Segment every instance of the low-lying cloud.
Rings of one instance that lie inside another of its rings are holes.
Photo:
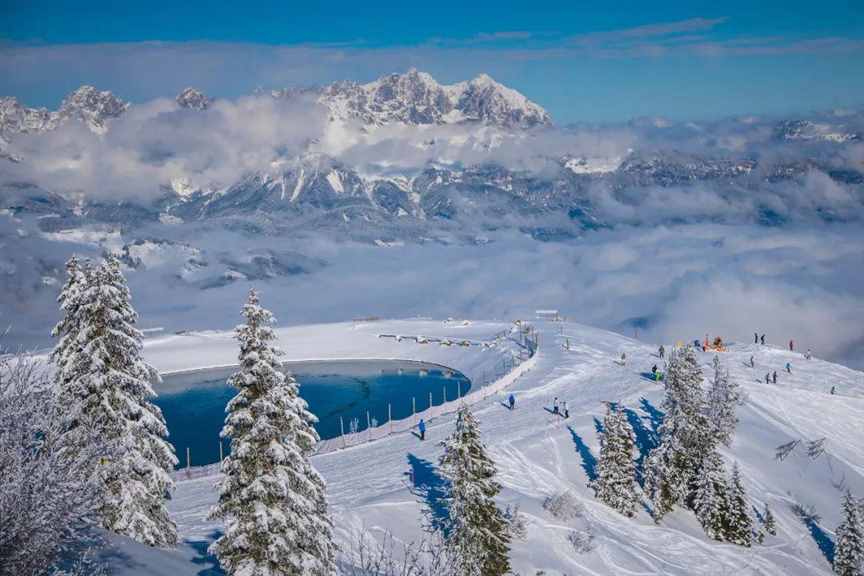
[[[230,329],[237,321],[241,303],[250,285],[260,289],[264,303],[273,309],[282,324],[340,321],[362,316],[406,317],[410,316],[496,318],[531,317],[537,308],[558,308],[572,320],[618,331],[654,343],[702,338],[706,333],[737,341],[749,341],[754,331],[767,334],[769,343],[782,344],[793,338],[801,349],[812,348],[818,356],[860,367],[864,346],[864,232],[858,224],[825,224],[774,228],[743,224],[693,224],[647,228],[627,226],[587,233],[581,239],[562,242],[538,242],[514,232],[495,232],[484,245],[410,244],[385,248],[319,236],[291,240],[290,249],[322,264],[302,273],[252,280],[238,280],[204,290],[179,278],[175,261],[127,271],[143,327],[163,327],[168,331],[194,329]],[[0,280],[5,288],[0,298],[1,322],[12,325],[12,341],[49,344],[48,331],[57,314],[54,299],[59,286],[40,286],[39,274],[62,274],[62,259],[73,252],[98,254],[98,249],[78,244],[47,242],[41,237],[17,238],[10,234],[0,240],[6,248],[0,262]],[[275,247],[273,238],[202,229],[191,232],[205,266],[201,272],[214,278],[224,277],[231,262]],[[30,284],[22,290],[13,288],[25,276]]]

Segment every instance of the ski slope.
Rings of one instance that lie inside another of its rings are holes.
[[[486,444],[499,467],[502,505],[519,504],[527,524],[527,538],[512,544],[513,569],[522,574],[606,574],[829,575],[834,530],[839,523],[842,490],[864,496],[864,373],[769,346],[733,344],[719,357],[746,394],[746,403],[737,410],[740,421],[732,446],[723,451],[728,463],[738,462],[749,499],[760,511],[767,502],[776,518],[778,533],[750,549],[707,540],[693,513],[678,509],[656,525],[645,508],[629,520],[597,501],[588,485],[599,450],[598,430],[608,400],[623,404],[636,434],[640,462],[655,442],[663,387],[645,377],[654,363],[662,366],[655,345],[572,323],[536,322],[541,341],[534,368],[505,391],[474,406]],[[328,496],[339,542],[347,548],[362,533],[379,536],[387,531],[403,542],[423,538],[423,525],[444,513],[440,500],[446,488],[436,469],[441,450],[437,442],[452,430],[453,415],[430,421],[426,443],[407,433],[312,458],[328,484]],[[495,322],[453,323],[407,320],[290,328],[280,332],[280,343],[292,359],[349,357],[410,359],[437,362],[461,371],[471,378],[495,365],[502,351],[390,341],[376,337],[379,332],[490,339],[509,325]],[[205,518],[215,500],[218,475],[178,482],[169,508],[184,542],[175,550],[151,550],[114,536],[104,557],[118,574],[219,574],[215,560],[205,552],[221,525]],[[184,370],[231,363],[234,355],[229,334],[209,334],[149,340],[144,355],[161,370]],[[542,507],[546,497],[569,490],[581,507],[577,518],[557,520]],[[593,535],[591,551],[577,552],[567,536],[588,529]],[[548,411],[554,396],[567,401],[571,416],[566,421]],[[781,462],[774,457],[777,446],[798,439],[805,441]],[[825,437],[824,454],[808,458],[805,442]],[[517,395],[516,411],[510,412],[502,403],[511,390]],[[708,378],[714,353],[698,352]],[[764,384],[765,372],[778,371],[778,384]],[[791,375],[783,369],[787,361],[792,365]],[[751,354],[757,366],[748,367]]]

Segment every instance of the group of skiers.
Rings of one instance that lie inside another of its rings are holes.
[[[569,411],[566,401],[560,400],[557,396],[553,399],[552,414],[560,416],[566,419],[569,418]],[[765,384],[777,384],[777,370],[765,374]],[[421,418],[417,426],[420,438],[420,440],[425,440],[426,424]],[[754,332],[754,343],[757,344],[765,345],[765,341],[766,335]],[[511,411],[515,409],[516,400],[514,394],[510,393],[506,405]],[[663,379],[656,363],[651,367],[651,372],[655,380]],[[663,344],[658,347],[658,354],[660,359],[664,359],[666,350]],[[750,361],[750,367],[755,369],[755,358],[751,354]],[[803,355],[808,360],[812,357],[812,353],[810,349]],[[789,340],[789,350],[794,352],[794,340]],[[787,362],[785,366],[787,373],[791,374],[791,363]],[[622,352],[621,357],[621,362],[626,363],[626,353]],[[830,392],[834,395],[834,386]]]
[[[555,415],[561,416],[566,419],[569,418],[569,410],[567,406],[567,402],[563,400],[559,401],[557,395],[553,400],[553,406],[552,413]]]

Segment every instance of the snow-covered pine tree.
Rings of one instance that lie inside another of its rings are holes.
[[[597,478],[593,483],[597,498],[626,516],[633,516],[639,499],[636,491],[635,466],[633,459],[635,436],[625,414],[616,406],[610,403],[604,418],[599,462],[597,468]]]
[[[222,436],[231,439],[231,452],[222,465],[225,477],[220,487],[219,501],[211,513],[212,518],[225,518],[225,534],[210,546],[228,575],[258,576],[329,576],[336,573],[331,519],[328,514],[324,481],[308,460],[319,438],[313,426],[317,420],[300,396],[297,381],[279,371],[278,357],[281,353],[273,343],[276,339],[271,313],[260,306],[257,293],[252,289],[242,312],[247,322],[237,327],[236,337],[240,344],[239,369],[227,382],[240,390],[229,403]]]
[[[169,473],[176,462],[172,446],[166,442],[167,430],[160,410],[151,401],[155,394],[150,383],[159,376],[142,358],[141,334],[134,326],[137,316],[131,304],[131,297],[117,257],[109,256],[97,267],[72,265],[77,280],[69,280],[60,301],[66,316],[54,331],[62,339],[53,355],[57,368],[59,405],[65,410],[62,442],[71,459],[87,445],[93,433],[97,434],[111,451],[100,458],[93,472],[99,487],[98,513],[104,528],[156,547],[176,543],[176,528],[166,512],[166,496],[174,485]]]
[[[728,495],[729,506],[728,525],[724,535],[726,541],[748,547],[752,545],[753,533],[752,519],[749,513],[749,506],[741,479],[737,462],[733,468]]]
[[[723,541],[728,527],[730,511],[729,490],[725,468],[722,457],[715,451],[710,454],[704,459],[700,473],[695,476],[693,492],[693,508],[703,528],[708,536],[713,539]]]
[[[496,468],[481,440],[478,424],[467,405],[462,404],[458,412],[454,433],[444,441],[444,452],[440,460],[441,469],[452,485],[448,500],[450,521],[445,541],[450,554],[461,576],[499,576],[510,572],[509,547],[511,539],[510,528],[504,515],[493,500],[500,491],[500,486],[495,479]]]
[[[704,408],[705,401],[702,390],[703,375],[693,349],[688,346],[672,352],[664,381],[665,395],[663,406],[664,412],[663,421],[659,429],[660,443],[650,454],[647,462],[645,483],[653,503],[655,519],[659,519],[673,509],[675,505],[688,503],[690,493],[690,481],[701,466],[703,458],[713,451],[713,436]]]
[[[54,366],[55,378],[58,384],[58,391],[62,394],[68,392],[68,386],[71,376],[69,369],[70,365],[80,352],[84,341],[80,338],[81,326],[81,299],[82,291],[92,275],[92,263],[88,260],[81,261],[78,257],[73,255],[66,263],[66,269],[67,279],[57,299],[62,317],[52,332],[52,336],[59,339],[51,355],[51,361]]]
[[[737,382],[730,378],[727,370],[722,367],[719,357],[715,355],[713,360],[714,378],[708,391],[706,404],[707,416],[712,428],[716,441],[728,446],[731,442],[738,420],[735,413],[737,405],[741,403],[741,394]]]
[[[843,499],[843,520],[836,532],[836,540],[833,566],[834,572],[840,576],[864,576],[864,518],[858,504],[848,490]]]

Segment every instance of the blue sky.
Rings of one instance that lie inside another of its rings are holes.
[[[548,109],[557,122],[621,122],[640,115],[698,119],[745,113],[782,114],[864,105],[864,3],[858,1],[710,2],[525,3],[439,0],[433,3],[385,2],[164,2],[57,2],[0,0],[0,92],[34,105],[56,106],[63,95],[84,82],[112,90],[132,102],[170,95],[191,84],[215,96],[233,97],[263,87],[309,85],[340,79],[369,80],[382,74],[417,66],[447,83],[485,72],[518,89]]]

